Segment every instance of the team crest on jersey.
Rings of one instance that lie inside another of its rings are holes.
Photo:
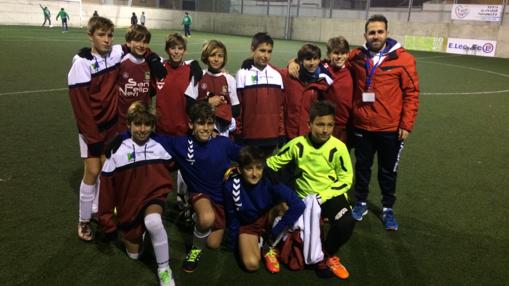
[[[129,78],[129,74],[127,72],[123,72],[122,74],[122,78],[127,79]]]
[[[227,94],[228,92],[228,86],[227,85],[223,85],[222,88],[222,92],[223,94]]]
[[[145,72],[144,76],[146,80],[149,80],[150,78],[150,72],[148,71],[149,72]]]
[[[135,160],[135,152],[133,151],[132,153],[128,153],[127,156],[128,161],[132,161]]]
[[[99,68],[99,66],[97,62],[97,61],[93,63],[92,62],[91,68],[95,71],[97,72]]]
[[[201,83],[200,87],[202,90],[206,90],[207,88],[207,84],[205,83]]]
[[[156,82],[158,90],[162,90],[165,84],[164,80],[160,80],[162,81],[158,81]]]
[[[253,82],[257,82],[258,80],[258,76],[256,75],[252,75],[251,78],[252,83]]]

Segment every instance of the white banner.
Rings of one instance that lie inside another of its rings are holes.
[[[451,19],[456,20],[463,20],[484,21],[499,22],[501,19],[503,9],[503,5],[479,5],[457,4],[452,4]]]
[[[447,48],[446,51],[447,53],[471,55],[484,56],[494,57],[496,49],[496,41],[484,40],[469,39],[453,38],[448,38]]]

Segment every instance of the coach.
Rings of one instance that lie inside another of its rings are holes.
[[[354,190],[357,201],[352,213],[353,218],[359,221],[368,213],[367,202],[372,163],[376,152],[378,158],[378,180],[382,194],[383,216],[383,222],[387,230],[398,230],[398,225],[392,209],[396,199],[395,194],[398,163],[402,152],[405,140],[413,128],[418,108],[419,82],[415,64],[415,58],[410,54],[395,40],[388,37],[388,22],[384,15],[372,15],[365,24],[365,45],[352,51],[349,57],[349,65],[354,79],[353,120],[353,142],[356,157]]]

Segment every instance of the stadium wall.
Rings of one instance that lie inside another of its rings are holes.
[[[147,17],[147,23],[148,28],[178,30],[182,29],[181,22],[184,11],[141,7],[136,7],[90,4],[82,4],[81,10],[79,2],[67,1],[0,0],[0,25],[41,25],[43,21],[43,15],[39,4],[49,7],[54,27],[61,24],[54,19],[62,6],[69,13],[71,27],[85,26],[88,19],[96,9],[102,16],[109,17],[119,27],[127,27],[130,23],[130,17],[133,11],[139,16],[143,10]],[[404,44],[405,36],[418,36],[488,40],[497,41],[495,56],[509,58],[509,26],[496,23],[480,22],[452,22],[432,21],[424,22],[404,21],[390,13],[382,12],[389,18],[389,31],[391,36]],[[193,29],[198,31],[249,36],[260,31],[266,31],[276,38],[285,38],[285,17],[279,16],[244,15],[233,13],[189,12],[193,18]],[[332,36],[343,35],[354,45],[362,45],[364,41],[363,36],[365,20],[340,18],[306,17],[293,17],[290,22],[289,38],[295,40],[325,42]],[[445,51],[445,44],[441,51]]]

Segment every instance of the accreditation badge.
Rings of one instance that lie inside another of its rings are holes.
[[[366,103],[370,103],[375,102],[375,93],[372,91],[366,91],[362,93],[362,102]]]

